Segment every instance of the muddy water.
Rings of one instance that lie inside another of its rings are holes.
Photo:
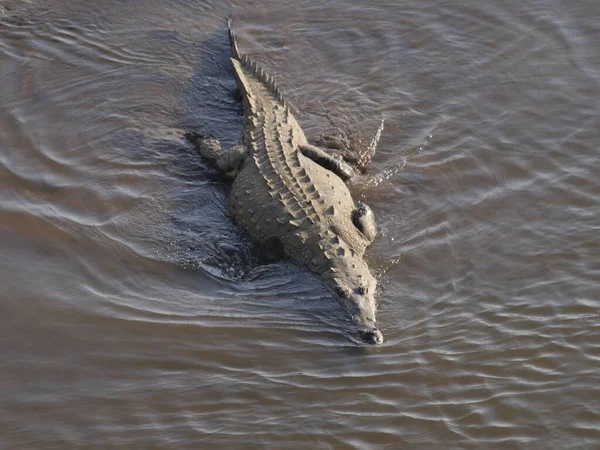
[[[339,1],[248,2],[234,7],[214,1],[0,1],[0,328],[0,449],[122,448],[525,449],[594,449],[600,447],[600,155],[600,5],[594,1]],[[184,131],[211,131],[229,145],[238,139],[241,123],[224,24],[232,11],[242,48],[274,74],[309,136],[331,131],[331,122],[368,133],[383,116],[387,125],[369,176],[356,184],[354,194],[370,204],[379,219],[380,234],[368,257],[382,283],[379,320],[387,342],[379,348],[363,348],[345,331],[345,317],[316,278],[287,263],[266,263],[226,215],[227,187],[182,138]]]

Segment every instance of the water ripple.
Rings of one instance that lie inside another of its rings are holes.
[[[370,173],[351,187],[376,212],[380,234],[368,256],[381,280],[379,323],[387,342],[371,349],[358,344],[346,316],[316,277],[289,264],[265,261],[246,235],[231,222],[226,209],[227,185],[182,138],[186,131],[213,132],[229,145],[237,141],[242,120],[235,98],[224,20],[231,7],[213,2],[60,2],[45,0],[38,2],[7,2],[0,9],[0,234],[4,259],[0,266],[3,372],[0,382],[0,411],[4,419],[0,446],[11,448],[178,447],[383,448],[598,448],[598,365],[600,358],[598,210],[599,74],[597,7],[591,2],[572,4],[534,0],[524,3],[357,2],[309,1],[237,5],[232,12],[242,48],[275,75],[311,138],[329,130],[331,122],[365,136],[384,117],[387,125]]]

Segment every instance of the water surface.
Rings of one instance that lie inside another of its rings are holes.
[[[231,5],[213,1],[87,1],[1,1],[0,6],[0,318],[0,447],[8,449],[120,448],[525,449],[594,449],[600,447],[600,160],[597,147],[600,140],[600,4],[593,1],[372,1],[266,1]],[[309,136],[318,136],[336,125],[368,133],[383,116],[387,125],[369,175],[352,190],[375,211],[381,233],[367,256],[382,283],[379,320],[386,342],[376,349],[359,346],[344,329],[344,314],[315,277],[286,262],[266,263],[226,214],[227,185],[196,154],[182,136],[187,130],[214,133],[226,144],[237,143],[242,123],[229,56],[224,19],[232,12],[241,47],[275,76]]]

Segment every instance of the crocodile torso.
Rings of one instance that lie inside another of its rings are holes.
[[[357,207],[343,179],[316,158],[310,158],[300,149],[311,148],[303,131],[270,75],[239,51],[236,38],[230,30],[233,68],[244,106],[244,123],[242,133],[242,144],[219,167],[235,174],[228,203],[230,213],[235,222],[245,229],[255,241],[265,246],[276,246],[287,258],[321,276],[326,284],[349,312],[356,323],[364,340],[373,343],[382,342],[381,334],[375,326],[375,301],[376,281],[363,258],[364,253],[374,236],[361,227],[361,219],[357,220]],[[223,152],[215,139],[207,138],[197,141],[199,151],[216,161]],[[367,206],[367,221],[372,220],[372,215]]]

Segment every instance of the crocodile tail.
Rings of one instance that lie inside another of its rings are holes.
[[[239,50],[238,43],[238,38],[232,30],[232,20],[230,16],[228,23],[228,31],[232,54],[232,60],[240,62],[239,66],[234,64],[239,81],[244,87],[246,95],[250,95],[250,91],[248,89],[248,82],[238,76],[243,72],[242,68],[258,79],[285,108],[286,103],[281,93],[272,76],[268,74],[259,66],[246,55],[242,54]]]
[[[231,16],[228,20],[228,31],[231,48],[232,54],[233,59],[241,60],[241,54],[239,51],[238,44],[238,40],[237,36],[233,33],[232,28],[232,21]]]

